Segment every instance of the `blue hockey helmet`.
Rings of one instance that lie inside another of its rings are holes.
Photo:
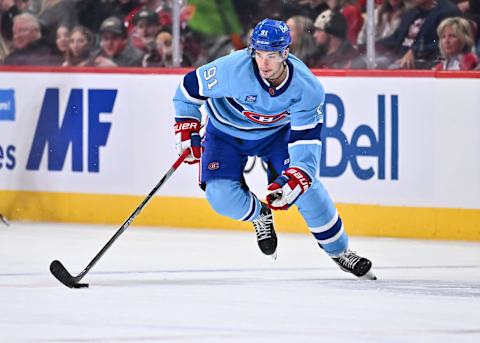
[[[254,50],[271,51],[277,51],[281,52],[285,51],[291,43],[291,39],[289,27],[284,22],[271,19],[264,19],[255,26],[251,36],[251,42],[249,49],[252,54]]]

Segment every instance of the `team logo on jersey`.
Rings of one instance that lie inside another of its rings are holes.
[[[208,169],[211,170],[215,170],[219,169],[220,165],[219,162],[210,162],[208,165]]]
[[[246,97],[245,101],[251,103],[256,102],[257,96],[255,95],[250,95],[246,96]]]
[[[272,124],[281,120],[288,116],[288,111],[285,111],[279,114],[269,115],[257,113],[249,111],[242,111],[243,114],[250,120],[256,123],[261,124]]]

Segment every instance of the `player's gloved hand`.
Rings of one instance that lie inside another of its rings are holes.
[[[185,149],[190,149],[190,154],[185,158],[184,162],[190,164],[194,164],[199,162],[201,158],[201,141],[199,132],[201,127],[199,120],[190,119],[180,121],[175,124],[174,127],[176,139],[176,147],[179,154],[182,154]]]
[[[276,210],[286,210],[297,200],[299,196],[308,190],[312,182],[311,178],[302,170],[298,168],[292,167],[286,170],[273,182],[267,187],[267,203],[270,208]]]

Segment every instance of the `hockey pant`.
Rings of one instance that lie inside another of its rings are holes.
[[[321,248],[325,250],[328,255],[334,257],[339,255],[348,248],[348,235],[344,230],[342,222],[334,205],[329,195],[319,180],[315,180],[310,189],[299,198],[295,204]],[[241,182],[228,179],[212,179],[207,182],[206,187],[206,196],[212,208],[218,213],[236,220],[247,221],[252,221],[258,218],[261,206],[259,201],[254,194],[245,188]]]

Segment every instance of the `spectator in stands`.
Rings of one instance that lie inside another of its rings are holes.
[[[164,30],[157,33],[155,39],[156,45],[156,49],[150,53],[145,56],[143,63],[143,67],[174,67],[173,58],[172,34],[168,31]],[[181,58],[180,65],[182,67],[193,66],[187,55],[183,53]]]
[[[385,38],[393,34],[399,25],[406,8],[406,0],[385,0],[381,5],[376,8],[374,12],[375,24],[375,41]],[[358,36],[357,43],[360,46],[366,44],[366,31],[367,21],[364,21],[363,27]]]
[[[156,34],[155,40],[155,50],[150,51],[149,53],[145,55],[142,63],[143,67],[171,67],[173,64],[172,36],[170,32],[166,31],[161,31]]]
[[[138,1],[134,0],[120,0],[116,9],[113,13],[123,18],[125,23],[127,23],[127,31],[130,33],[133,29],[133,19],[138,12],[146,8],[157,13],[159,20],[159,26],[158,31],[164,30],[171,31],[172,25],[171,1],[165,0],[142,0]],[[195,5],[189,4],[193,1],[189,1],[187,6],[182,6],[180,10],[180,21],[182,40],[181,44],[182,44],[185,56],[184,61],[194,61],[195,65],[200,65],[206,63],[205,56],[200,46],[200,40],[196,37],[193,36],[191,30],[187,26],[187,21],[191,18],[194,6]],[[135,4],[134,8],[125,16],[125,9],[130,8],[134,4]],[[155,55],[155,49],[150,52]],[[222,0],[220,8],[224,5]],[[213,13],[217,10],[214,6]]]
[[[455,5],[447,0],[413,0],[414,6],[406,11],[397,29],[393,34],[377,42],[377,51],[384,53],[383,60],[378,59],[378,67],[383,68],[388,67],[392,69],[404,68],[405,69],[431,69],[435,63],[434,59],[438,56],[438,38],[436,30],[442,20],[449,17],[458,16],[459,12]]]
[[[313,62],[315,51],[315,42],[313,36],[314,29],[313,22],[307,17],[299,15],[291,17],[285,22],[290,29],[291,38],[290,51],[292,53],[304,62],[309,67]]]
[[[117,1],[113,1],[113,5],[109,9],[109,11],[112,16],[116,16],[120,18],[125,19],[130,13],[136,9],[137,9],[137,12],[143,4],[140,3],[146,1],[132,0],[119,0]],[[92,0],[95,1],[99,1],[97,0]]]
[[[155,49],[155,37],[159,29],[159,18],[156,12],[148,8],[144,8],[137,12],[133,19],[133,28],[130,34],[131,40],[132,45],[146,53],[151,51]]]
[[[295,15],[300,14],[308,17],[314,22],[317,17],[323,12],[328,9],[329,9],[329,5],[327,4],[325,0],[297,0],[292,3],[288,4],[288,3],[284,4],[284,10],[281,12],[288,13],[293,13],[289,15]]]
[[[41,24],[42,34],[45,39],[51,46],[55,46],[56,35],[56,31],[59,26],[65,26],[70,29],[78,24],[77,13],[76,14],[75,2],[70,0],[42,0],[40,10],[38,17]]]
[[[216,0],[190,0],[188,4],[194,8],[192,16],[188,22],[188,26],[196,35],[198,40],[201,42],[203,50],[209,60],[228,54],[233,50],[243,48],[244,46],[242,38],[243,30],[234,7],[232,0],[214,1]]]
[[[4,59],[4,64],[9,65],[60,65],[62,60],[59,56],[54,53],[49,45],[45,43],[42,37],[39,20],[35,15],[28,13],[23,13],[14,17],[13,26],[13,51]]]
[[[457,6],[464,16],[464,17],[468,19],[472,22],[473,26],[474,36],[474,44],[477,55],[480,55],[480,0],[461,0],[457,5]]]
[[[2,36],[0,34],[0,64],[2,64],[4,59],[8,54],[9,52],[9,48],[7,44],[4,40]]]
[[[134,8],[132,7],[138,6],[137,0],[74,0],[78,21],[79,25],[87,28],[94,33],[98,33],[102,22],[109,16],[115,16],[122,18]],[[125,12],[121,12],[123,8]],[[123,4],[127,2],[129,3],[124,5]]]
[[[124,17],[124,21],[126,25],[128,33],[132,30],[134,25],[133,20],[136,14],[143,9],[147,8],[158,14],[159,20],[160,29],[171,28],[172,23],[171,10],[171,1],[163,0],[141,0],[137,2],[136,7],[132,10]],[[123,0],[123,2],[130,2],[127,0]]]
[[[478,64],[478,58],[472,50],[474,43],[472,29],[470,22],[464,18],[456,17],[453,17],[443,20],[436,30],[440,40],[440,49],[443,61],[435,66],[434,69],[439,70],[472,70],[476,68]]]
[[[96,57],[93,51],[96,41],[95,35],[87,28],[82,26],[77,26],[71,30],[65,62],[62,66],[96,66],[95,56]]]
[[[66,54],[68,49],[69,41],[70,31],[68,27],[63,25],[61,25],[57,28],[56,37],[56,42],[55,49],[54,49],[56,53],[64,58],[66,58]]]
[[[347,37],[349,41],[353,46],[357,44],[358,35],[363,25],[363,17],[361,12],[358,6],[352,4],[353,0],[325,0],[329,8],[333,11],[338,11],[343,15],[346,20],[347,28]]]
[[[347,26],[346,21],[341,13],[329,9],[320,14],[315,21],[314,25],[315,29],[314,38],[321,54],[312,64],[312,68],[352,69],[365,68],[365,63],[358,52],[347,39]]]
[[[7,1],[5,0],[0,0],[0,53],[0,64],[3,63],[4,58],[7,56],[10,50],[9,45],[9,41],[6,40],[3,34],[3,26],[2,19],[4,15],[8,10],[10,8],[10,4],[9,3],[7,7]],[[13,0],[7,0],[12,3],[13,3]]]
[[[139,67],[142,65],[143,53],[128,42],[127,35],[127,31],[121,19],[114,17],[110,17],[105,19],[100,28],[100,56],[110,59],[116,66],[131,67]]]
[[[13,18],[17,15],[21,13],[26,11],[28,7],[28,0],[0,0],[0,12],[1,14],[0,18],[0,22],[1,34],[4,39],[6,44],[9,45],[13,38],[13,34],[12,30],[13,24]]]

